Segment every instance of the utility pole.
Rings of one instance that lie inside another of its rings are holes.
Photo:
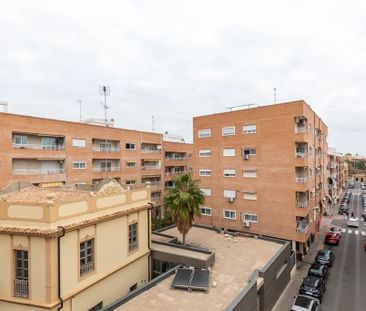
[[[105,133],[105,151],[106,155],[105,162],[105,176],[107,180],[108,178],[108,164],[107,166],[108,160],[107,156],[108,148],[108,127],[107,112],[110,107],[108,106],[107,105],[106,97],[109,96],[110,96],[110,87],[105,85],[101,85],[100,87],[99,85],[99,94],[103,96],[104,97],[104,101],[102,104],[102,105],[104,109]],[[112,169],[112,162],[111,164],[111,171]]]

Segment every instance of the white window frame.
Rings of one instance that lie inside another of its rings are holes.
[[[236,152],[235,148],[224,148],[222,151],[223,158],[224,157],[234,157],[236,153]]]
[[[137,166],[136,162],[134,161],[126,161],[126,168],[136,168]],[[133,166],[129,166],[129,164],[135,164]]]
[[[236,177],[236,174],[235,169],[224,169],[223,171],[223,175],[224,177],[228,177],[231,178]]]
[[[198,130],[198,138],[207,138],[211,137],[211,129],[202,129]]]
[[[236,210],[232,210],[224,209],[223,212],[223,218],[232,220],[236,220],[237,218],[237,214]],[[229,214],[234,213],[235,216],[234,217],[226,216],[225,214],[226,212],[231,213]]]
[[[211,154],[211,149],[201,149],[203,150],[199,150],[199,157],[211,157],[212,153]]]
[[[246,124],[248,125],[243,125],[242,131],[243,129],[243,134],[255,134],[256,132],[256,124]]]
[[[212,215],[212,208],[208,207],[200,207],[200,209],[201,215],[206,216],[207,216],[211,217]]]
[[[224,198],[235,198],[237,197],[236,194],[237,191],[235,190],[229,189],[231,190],[227,189],[225,189],[224,188],[223,193]]]
[[[200,188],[200,191],[204,193],[204,196],[208,197],[212,195],[212,189],[210,188]]]
[[[199,176],[203,177],[207,177],[212,176],[212,172],[211,169],[200,169],[199,172]],[[203,172],[209,172],[209,174],[203,174]]]
[[[15,136],[14,134],[13,142],[15,145],[20,146],[28,145],[28,136],[24,135],[22,135],[16,134]],[[17,143],[18,138],[19,140]]]
[[[138,144],[131,142],[126,142],[125,145],[125,150],[136,150],[136,145]],[[127,148],[127,144],[132,145],[135,147],[133,148]]]
[[[72,141],[72,147],[79,148],[86,148],[86,139],[82,138],[73,138]]]
[[[243,193],[243,199],[252,201],[256,201],[257,199],[257,191],[244,190]],[[246,194],[255,196],[255,198],[248,198],[246,195]]]
[[[243,153],[244,155],[246,154],[250,156],[250,157],[252,156],[256,156],[257,154],[257,148],[255,147],[248,147],[243,149]],[[255,153],[251,153],[251,151],[253,151],[254,149]],[[244,152],[246,151],[249,151],[249,153]]]
[[[72,164],[72,168],[75,169],[85,169],[87,168],[87,164],[86,161],[73,161]],[[83,166],[85,167],[82,167]]]
[[[244,221],[248,221],[254,223],[258,223],[258,215],[253,213],[245,213],[244,211],[243,215],[243,219]],[[256,220],[252,220],[251,217],[254,216],[256,217]],[[246,218],[246,216],[249,216],[249,219]]]
[[[244,168],[243,171],[243,177],[246,178],[257,178],[257,169],[255,168]],[[244,174],[248,173],[254,173],[255,171],[255,176],[250,176]]]
[[[222,136],[231,136],[235,135],[235,126],[230,126],[228,127],[223,127],[222,130]]]
[[[126,180],[126,185],[136,185],[137,181],[135,180]]]

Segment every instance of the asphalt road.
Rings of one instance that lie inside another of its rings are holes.
[[[337,214],[338,208],[333,208],[332,224],[343,228],[342,237],[339,246],[325,246],[325,248],[332,249],[335,253],[336,258],[333,266],[330,270],[330,274],[322,303],[322,310],[329,311],[366,311],[366,252],[364,251],[363,244],[366,238],[366,223],[360,219],[360,228],[348,228],[345,217]],[[350,189],[353,194],[351,200],[349,207],[350,215],[353,210],[355,216],[361,218],[361,211],[362,201],[360,185],[358,182],[354,189]]]

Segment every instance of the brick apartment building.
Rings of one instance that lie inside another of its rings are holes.
[[[328,148],[328,163],[327,167],[328,173],[328,191],[329,199],[334,203],[340,196],[342,189],[344,189],[348,180],[348,165],[343,155],[335,150],[334,148]]]
[[[124,186],[135,188],[150,184],[152,191],[151,196],[158,206],[161,205],[166,182],[168,187],[172,185],[171,179],[173,175],[191,170],[193,145],[184,142],[180,137],[164,134],[116,128],[109,126],[104,126],[26,116],[7,113],[0,113],[0,169],[2,176],[0,183],[0,189],[14,181],[28,181],[36,185],[47,187],[57,186],[73,183],[80,185],[85,184],[96,184],[105,178],[114,178]]]
[[[228,229],[238,230],[275,237],[292,241],[299,254],[305,254],[318,229],[326,200],[327,188],[327,127],[309,106],[303,100],[197,117],[193,118],[194,152],[194,177],[200,179],[202,190],[206,195],[205,205],[201,209],[203,216],[197,221],[203,224],[212,225]]]

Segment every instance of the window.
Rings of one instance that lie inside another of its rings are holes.
[[[86,147],[86,140],[84,139],[72,139],[72,145],[73,147],[84,148]]]
[[[252,125],[244,125],[243,128],[243,134],[252,134],[256,133],[256,125],[254,124],[250,124]]]
[[[73,164],[73,169],[86,169],[86,162],[84,161],[74,161]]]
[[[14,297],[28,298],[29,294],[29,284],[28,255],[28,251],[22,250],[15,250],[15,269],[14,292]]]
[[[254,214],[244,213],[244,221],[254,222],[258,222],[258,218],[256,214]]]
[[[199,176],[211,176],[211,170],[209,169],[200,169],[199,172]]]
[[[125,145],[125,149],[130,150],[135,150],[136,148],[136,144],[134,143],[126,143]]]
[[[206,196],[211,196],[211,188],[202,188],[200,189],[204,194]]]
[[[244,168],[243,173],[243,177],[250,178],[256,178],[257,176],[257,169],[255,168]]]
[[[129,250],[130,252],[136,249],[137,249],[138,245],[137,236],[137,223],[133,224],[130,224],[129,227]]]
[[[28,137],[23,135],[15,135],[14,138],[14,144],[19,145],[27,145],[28,143]]]
[[[236,211],[230,210],[224,210],[223,213],[223,217],[227,219],[237,220],[236,219]]]
[[[191,166],[188,167],[189,172],[192,172],[193,171],[193,167]]]
[[[62,138],[50,137],[43,137],[42,140],[42,146],[43,150],[60,150],[63,143],[63,139]]]
[[[236,198],[236,190],[224,190],[224,197],[227,198]]]
[[[244,157],[247,156],[255,156],[256,154],[256,148],[244,148],[243,153],[244,153]]]
[[[199,157],[211,157],[211,149],[202,149],[204,150],[200,150],[199,153]]]
[[[226,136],[235,135],[235,126],[231,126],[233,127],[226,127],[222,128],[222,136]]]
[[[136,166],[136,162],[128,162],[130,161],[126,162],[126,167],[129,168],[135,168]]]
[[[112,144],[107,142],[103,143],[100,143],[100,151],[103,152],[111,152],[112,150]]]
[[[103,306],[103,301],[100,302],[96,305],[88,310],[89,311],[97,311],[102,310]]]
[[[94,270],[94,239],[91,239],[80,243],[80,275],[81,277],[89,273]]]
[[[211,137],[211,129],[200,129],[202,130],[198,130],[198,138],[206,138]]]
[[[224,148],[223,151],[223,156],[226,157],[230,157],[235,156],[235,148]]]
[[[257,200],[257,192],[255,191],[243,191],[243,198],[247,200]]]
[[[212,209],[208,207],[201,207],[200,209],[201,215],[210,216],[212,215]]]
[[[223,173],[224,177],[235,177],[235,169],[224,169]]]
[[[136,180],[126,180],[126,185],[135,185],[136,184]]]
[[[100,167],[100,171],[104,171],[103,172],[107,171],[111,171],[112,169],[112,162],[110,161],[104,161],[106,160],[102,161],[99,163]]]

